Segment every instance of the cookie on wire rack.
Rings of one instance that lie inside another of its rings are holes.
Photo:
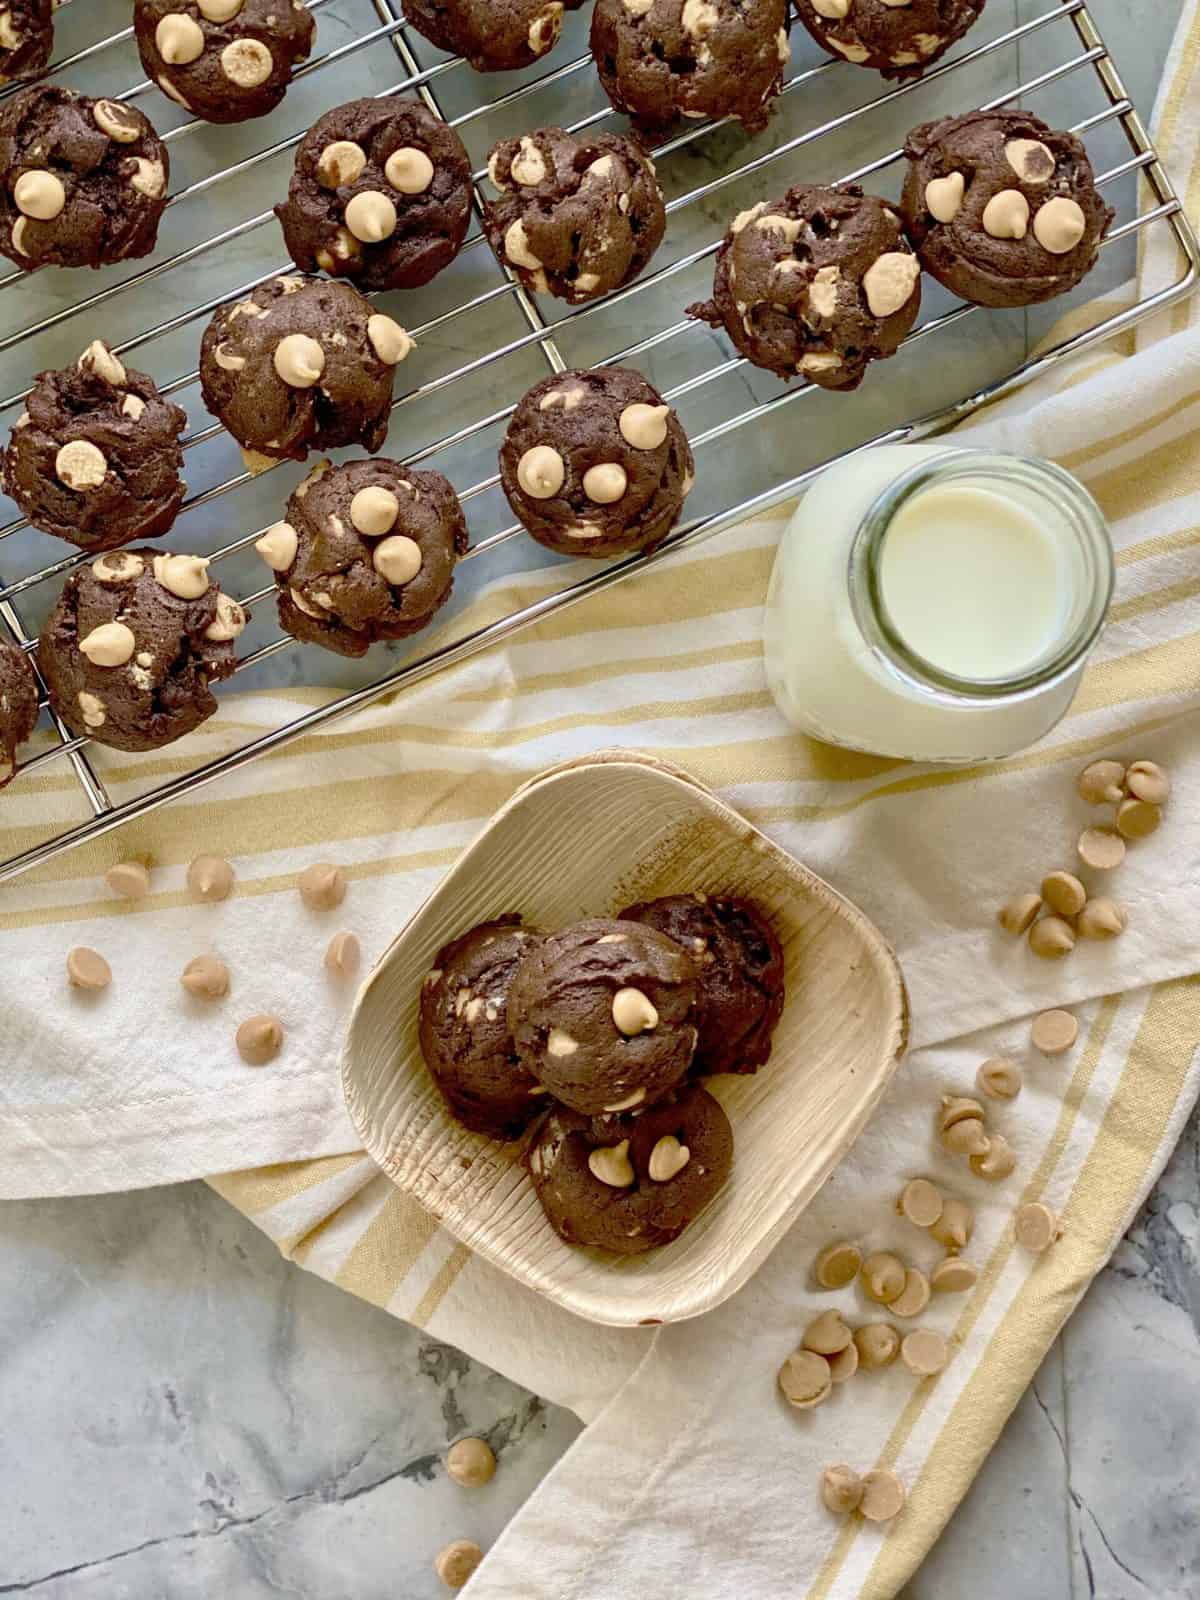
[[[532,64],[553,49],[561,33],[564,10],[577,10],[584,0],[407,0],[404,13],[412,27],[439,49],[464,57],[477,72],[488,72],[520,69]]]
[[[54,31],[53,22],[54,0],[0,0],[0,84],[35,77],[45,70],[52,54]]]
[[[316,24],[303,0],[134,0],[134,30],[141,61],[148,76],[166,96],[201,119],[222,125],[264,116],[281,103],[297,65],[310,55]]]
[[[38,719],[39,699],[36,679],[28,654],[13,643],[0,640],[0,788],[6,786],[15,774],[17,749],[32,733]]]
[[[982,13],[986,0],[796,0],[796,17],[822,47],[836,57],[877,72],[892,80],[918,76],[940,57],[972,27]]]

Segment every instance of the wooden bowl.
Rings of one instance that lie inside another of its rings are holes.
[[[549,771],[522,788],[495,816],[377,963],[356,1001],[341,1062],[348,1109],[368,1151],[397,1186],[415,1197],[455,1236],[531,1289],[589,1320],[618,1326],[681,1320],[713,1308],[745,1282],[851,1146],[887,1086],[906,1046],[908,1015],[904,983],[892,952],[862,913],[685,773],[633,752],[608,752]],[[752,1077],[722,1076],[705,1082],[731,1118],[735,1141],[734,1169],[725,1188],[674,1244],[623,1259],[566,1246],[547,1224],[520,1160],[522,1144],[503,1144],[468,1133],[452,1119],[424,1066],[416,1034],[420,983],[441,944],[479,922],[513,910],[547,930],[659,895],[689,890],[736,893],[764,906],[780,935],[786,959],[787,1001],[768,1064]]]

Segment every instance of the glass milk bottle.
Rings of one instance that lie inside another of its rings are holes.
[[[827,467],[809,488],[785,530],[772,573],[764,620],[765,667],[780,712],[795,726],[819,740],[887,756],[925,761],[966,762],[1005,756],[1036,742],[1066,714],[1107,611],[1114,578],[1112,547],[1104,517],[1086,490],[1064,470],[1040,459],[936,445],[880,445]]]

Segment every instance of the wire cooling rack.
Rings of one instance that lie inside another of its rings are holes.
[[[318,112],[357,94],[415,94],[460,131],[476,163],[476,219],[460,260],[423,292],[384,298],[417,339],[417,353],[399,369],[387,454],[436,466],[454,481],[471,523],[471,546],[450,611],[430,643],[376,648],[357,666],[296,643],[274,624],[273,584],[250,592],[263,573],[250,550],[303,470],[284,464],[257,479],[242,469],[229,438],[200,413],[185,437],[189,480],[203,479],[165,543],[211,555],[224,588],[257,610],[235,683],[251,687],[288,679],[332,686],[329,700],[184,770],[136,781],[136,762],[105,771],[105,752],[70,734],[43,705],[43,742],[21,771],[69,764],[87,812],[79,822],[54,813],[39,840],[0,863],[1,882],[491,644],[795,494],[829,459],[864,444],[919,439],[1192,291],[1200,262],[1195,236],[1084,0],[1011,0],[995,0],[978,28],[924,78],[889,86],[869,72],[822,58],[797,25],[793,61],[768,134],[752,141],[725,122],[691,123],[653,150],[668,197],[668,242],[640,280],[602,301],[575,308],[531,298],[491,254],[477,224],[488,149],[494,139],[556,121],[578,131],[604,123],[622,127],[600,92],[586,49],[586,17],[572,17],[553,57],[522,76],[481,77],[411,34],[394,0],[310,0],[321,37],[279,112],[264,122],[217,130],[181,117],[144,79],[120,89],[113,79],[133,63],[130,27],[82,44],[50,67],[49,77],[116,98],[143,101],[172,151],[172,192],[157,253],[146,265],[94,274],[0,275],[0,372],[20,372],[20,386],[0,401],[10,427],[35,370],[69,360],[99,332],[138,367],[151,367],[162,391],[198,408],[195,352],[211,311],[286,266],[270,208],[237,214],[265,183],[268,201],[284,194],[293,150]],[[1030,356],[1032,344],[1064,308],[1062,301],[1032,313],[988,313],[955,301],[926,279],[922,318],[894,363],[877,364],[856,396],[831,395],[800,382],[786,387],[737,358],[722,335],[681,317],[683,305],[708,293],[713,255],[729,215],[798,181],[849,180],[896,192],[903,130],[933,115],[1019,103],[1076,132],[1088,142],[1101,184],[1119,210],[1096,272],[1074,297],[1079,302],[1127,276],[1141,234],[1169,227],[1179,250],[1175,282]],[[658,552],[586,568],[556,561],[524,535],[499,495],[494,452],[515,400],[544,371],[620,362],[641,366],[683,415],[697,458],[697,510]],[[52,544],[17,517],[0,526],[0,620],[27,651],[64,575],[88,558],[79,551],[44,561]],[[472,622],[480,585],[535,568],[547,592],[532,603]],[[180,156],[192,156],[198,174],[178,187]],[[135,791],[114,799],[117,782]]]

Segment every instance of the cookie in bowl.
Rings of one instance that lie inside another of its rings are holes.
[[[201,119],[214,123],[235,123],[265,115],[281,103],[297,65],[310,55],[316,24],[303,0],[134,0],[134,31],[141,60],[148,77],[172,100]]]
[[[508,914],[478,925],[440,948],[421,986],[419,1036],[423,1058],[453,1116],[473,1132],[505,1140],[515,1138],[546,1105],[545,1091],[517,1055],[507,1017],[507,1000],[516,968],[537,935],[517,914]]]
[[[893,356],[914,323],[920,307],[920,264],[894,210],[883,200],[851,184],[831,186],[796,186],[779,200],[759,203],[734,218],[717,253],[712,300],[688,306],[687,315],[724,328],[737,350],[751,362],[786,379],[798,375],[826,388],[844,390],[859,386],[871,361]]]
[[[575,369],[543,379],[526,393],[513,412],[500,453],[501,484],[514,512],[536,541],[559,553],[598,558],[654,549],[665,539],[678,518],[693,481],[693,457],[679,418],[648,381],[630,368]]]
[[[300,270],[347,277],[367,289],[415,288],[429,281],[455,258],[466,234],[471,214],[471,165],[456,131],[417,100],[388,97],[357,99],[328,112],[307,132],[298,149],[286,201],[275,207],[290,255]]]
[[[688,1083],[638,1114],[590,1117],[565,1107],[553,1106],[535,1132],[525,1161],[536,1193],[551,1226],[564,1242],[629,1256],[673,1242],[713,1199],[728,1177],[734,1153],[730,1123],[719,1103],[698,1084]]]
[[[0,788],[6,786],[15,774],[18,747],[30,737],[37,722],[39,706],[38,686],[32,665],[26,652],[9,641],[0,641]]]
[[[636,139],[615,134],[574,135],[556,126],[497,143],[488,159],[488,173],[500,195],[484,207],[484,226],[494,250],[530,292],[552,295],[577,305],[611,292],[638,277],[660,245],[666,228],[665,204],[651,160]]]
[[[22,91],[0,107],[0,251],[26,271],[44,266],[95,267],[144,256],[154,248],[159,221],[166,204],[169,163],[166,148],[145,115],[123,102],[88,97],[47,83]]]
[[[516,70],[529,66],[553,49],[560,35],[565,10],[577,10],[584,0],[408,0],[404,11],[410,24],[438,49],[464,57],[477,72]]]
[[[513,979],[509,997],[509,1021],[520,1059],[555,1099],[589,1116],[646,1107],[673,1087],[686,1074],[695,1050],[696,965],[689,953],[653,928],[606,918],[591,918],[543,938],[525,954]]]
[[[48,689],[51,706],[72,733],[128,752],[161,748],[196,728],[218,709],[209,684],[232,675],[236,668],[235,642],[247,623],[247,612],[209,577],[206,558],[143,548],[108,552],[70,574],[40,636],[36,657]]]
[[[917,76],[940,57],[974,25],[984,9],[984,0],[867,0],[796,0],[796,16],[818,43],[832,55],[895,79]]]
[[[304,459],[310,450],[360,444],[373,453],[381,447],[387,435],[395,366],[412,350],[412,340],[393,319],[379,312],[350,284],[300,276],[279,276],[256,286],[248,297],[217,310],[202,339],[199,369],[204,403],[249,455],[251,468],[280,459]]]
[[[103,551],[137,540],[158,538],[172,526],[185,494],[179,438],[188,420],[183,409],[163,397],[150,377],[127,367],[103,341],[94,339],[72,367],[39,373],[15,424],[1,462],[5,489],[34,527],[86,550]]]
[[[925,270],[955,294],[970,302],[994,308],[1019,307],[1048,300],[1077,286],[1096,262],[1100,244],[1115,215],[1099,194],[1085,146],[1074,134],[1053,129],[1028,111],[978,111],[923,124],[909,133],[904,152],[909,162],[902,203],[906,225]]]
[[[0,0],[0,84],[36,76],[46,69],[52,52],[54,32],[53,23],[54,0]]]
[[[663,130],[681,117],[698,120],[731,116],[751,132],[766,126],[772,101],[779,94],[790,55],[788,0],[596,0],[591,27],[591,48],[601,82],[613,106],[647,130]]]
[[[361,656],[377,640],[405,638],[424,627],[450,596],[456,563],[467,548],[467,529],[461,506],[449,482],[438,472],[409,469],[387,458],[333,465],[322,461],[297,487],[287,503],[285,519],[270,527],[255,546],[276,577],[280,623],[293,636],[351,657]]]
[[[666,896],[631,906],[619,913],[620,920],[636,921],[657,929],[690,953],[697,966],[697,1046],[691,1069],[694,1075],[754,1073],[770,1056],[773,1033],[782,1015],[785,997],[783,951],[775,931],[759,909],[744,899],[696,892]]]

